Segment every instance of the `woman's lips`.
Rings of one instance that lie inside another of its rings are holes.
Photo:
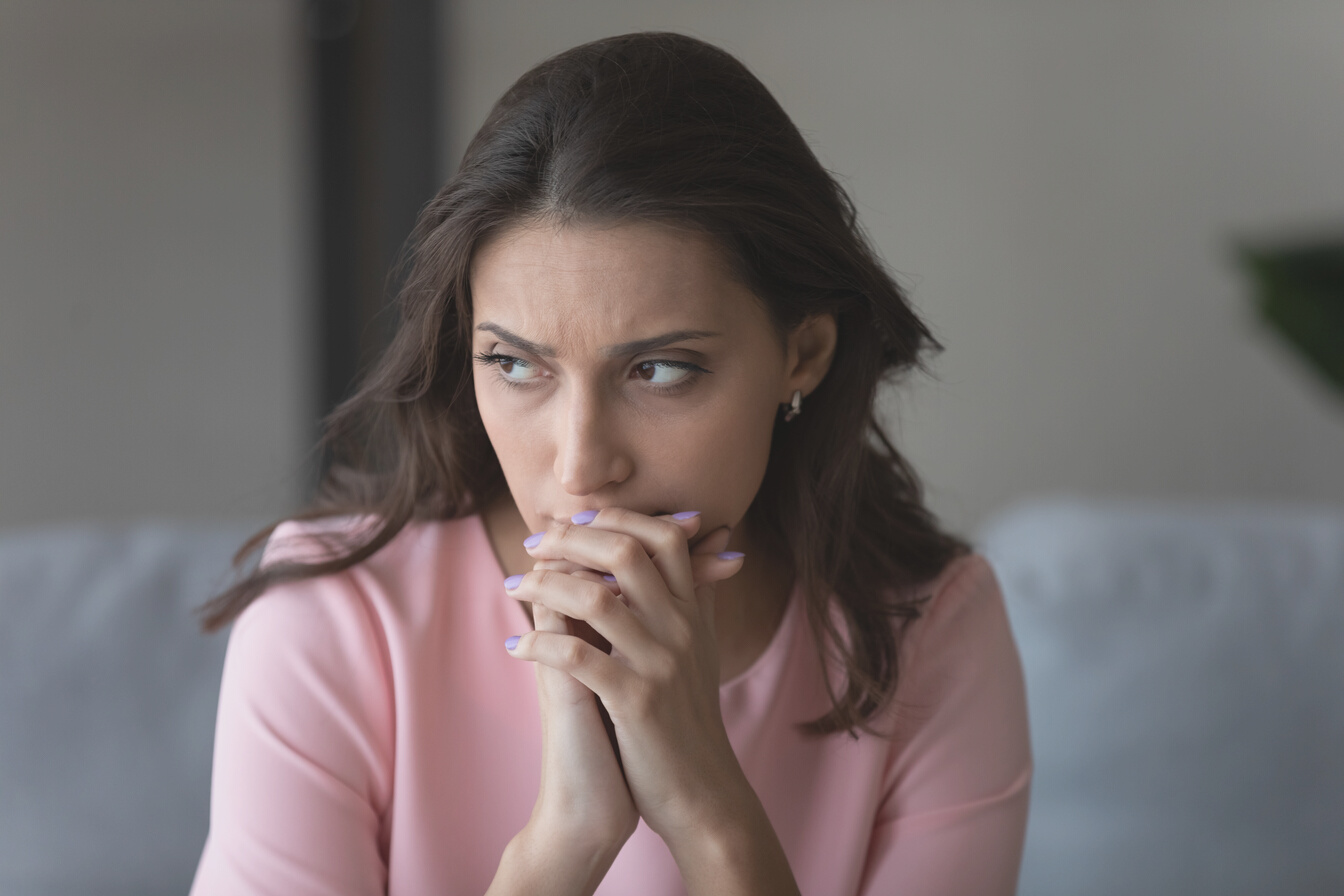
[[[652,517],[665,516],[671,516],[675,511],[659,510],[649,512],[637,511]],[[569,515],[551,516],[550,518],[556,522],[570,522],[573,514]],[[600,510],[605,508],[582,508],[574,513],[576,514],[585,510]]]

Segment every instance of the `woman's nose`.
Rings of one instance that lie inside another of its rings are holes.
[[[601,396],[581,395],[570,399],[561,419],[555,462],[555,475],[567,493],[578,496],[591,494],[610,484],[624,481],[633,470],[628,452],[619,443],[619,433],[610,415],[605,413]]]

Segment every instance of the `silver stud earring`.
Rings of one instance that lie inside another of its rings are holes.
[[[795,390],[792,397],[789,409],[785,414],[783,418],[785,422],[790,422],[801,413],[801,403],[802,395],[801,390]]]

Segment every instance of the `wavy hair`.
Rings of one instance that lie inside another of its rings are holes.
[[[874,410],[879,385],[923,364],[924,354],[941,348],[875,254],[845,190],[823,166],[769,90],[732,55],[699,39],[669,32],[642,32],[596,40],[551,57],[527,72],[500,98],[464,153],[459,169],[422,211],[404,253],[405,277],[396,300],[401,322],[387,350],[325,422],[322,444],[332,461],[311,507],[293,518],[310,520],[348,514],[366,515],[375,521],[322,561],[282,561],[255,569],[201,608],[206,630],[220,629],[273,584],[341,572],[374,555],[412,520],[452,519],[478,512],[508,487],[483,427],[472,390],[470,264],[476,248],[506,227],[541,218],[558,224],[636,221],[695,228],[711,236],[743,283],[761,300],[780,337],[811,315],[829,313],[837,318],[838,340],[831,369],[807,401],[806,414],[786,426],[777,417],[765,478],[746,516],[802,582],[814,644],[822,660],[841,664],[844,682],[827,681],[832,710],[801,727],[814,735],[867,729],[895,692],[901,636],[928,595],[921,593],[952,560],[970,550],[964,541],[942,530],[924,503],[919,478],[879,425]],[[252,536],[234,558],[239,566],[269,538],[277,522]]]

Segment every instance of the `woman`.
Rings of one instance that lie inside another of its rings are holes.
[[[913,367],[935,342],[863,238],[850,202],[764,87],[731,55],[688,36],[643,32],[592,42],[542,62],[505,93],[467,149],[459,171],[419,216],[394,343],[328,425],[336,459],[315,509],[256,536],[242,554],[269,538],[258,571],[207,605],[208,628],[234,621],[220,695],[210,829],[193,894],[1010,893],[1016,885],[1031,769],[1020,668],[992,570],[925,510],[916,476],[873,421],[878,380]]]

